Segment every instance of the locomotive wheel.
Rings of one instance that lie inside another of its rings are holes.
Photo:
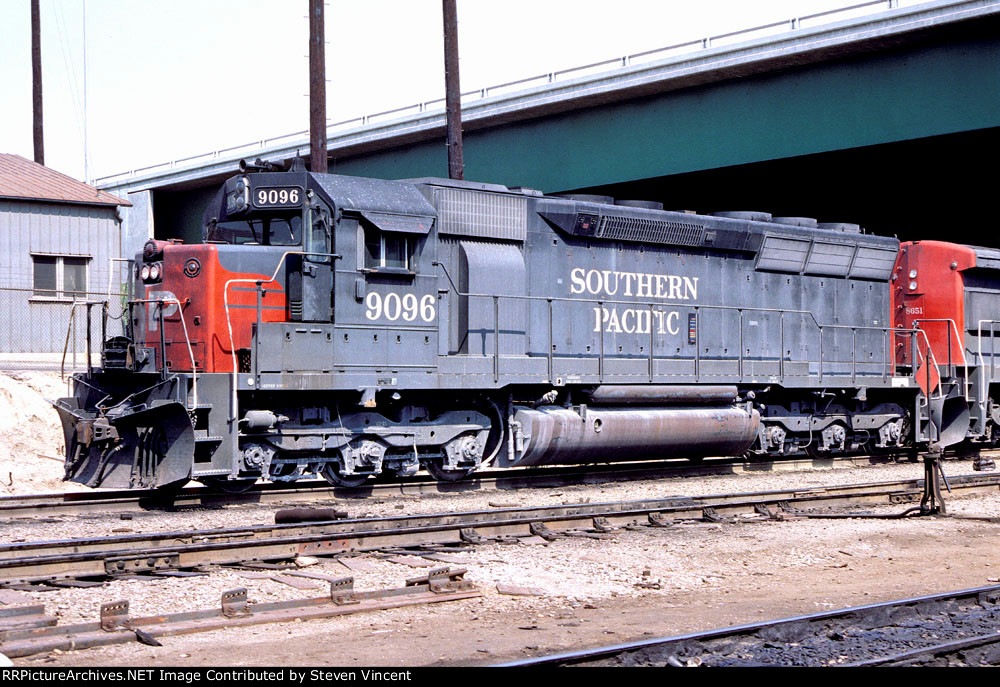
[[[369,475],[356,475],[346,476],[341,473],[339,464],[332,462],[325,465],[320,471],[321,476],[329,483],[335,487],[352,488],[358,488],[365,484],[369,479]]]
[[[464,470],[451,470],[443,468],[438,462],[429,461],[423,465],[427,471],[437,480],[443,482],[457,482],[466,478],[474,472],[476,468]]]
[[[253,487],[257,480],[255,479],[242,479],[232,480],[220,478],[207,478],[202,482],[207,486],[228,494],[240,494],[245,493]]]
[[[814,445],[811,444],[803,448],[803,452],[810,460],[831,460],[836,455],[842,455],[847,452],[841,451],[822,451]]]

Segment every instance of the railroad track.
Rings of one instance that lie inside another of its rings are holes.
[[[507,667],[551,666],[661,666],[684,667],[708,666],[729,667],[766,666],[971,666],[1000,665],[1000,585],[944,593],[696,633],[564,653],[502,664]]]
[[[194,531],[186,531],[39,542],[22,542],[0,545],[0,585],[11,587],[42,584],[73,585],[119,576],[176,574],[209,566],[290,561],[302,555],[337,555],[367,551],[398,551],[433,556],[451,547],[494,541],[537,541],[561,536],[606,537],[617,528],[669,527],[681,521],[721,521],[749,514],[759,519],[824,516],[808,510],[840,508],[850,505],[907,504],[921,499],[924,480],[898,481],[795,490],[517,508],[502,508],[485,511],[339,520],[314,523],[273,525]],[[968,494],[978,492],[995,493],[1000,485],[1000,475],[966,475],[949,478],[952,491]]]
[[[128,599],[101,604],[99,621],[64,625],[58,625],[58,618],[46,614],[42,604],[0,609],[0,651],[10,659],[54,651],[66,651],[138,641],[148,645],[161,646],[157,638],[210,631],[225,628],[326,618],[363,612],[468,599],[482,596],[481,592],[464,579],[465,569],[440,568],[408,580],[403,588],[362,591],[354,591],[353,577],[329,578],[329,595],[289,601],[251,604],[246,588],[224,591],[219,608],[144,617],[130,617]]]
[[[46,493],[0,497],[0,520],[36,516],[134,512],[263,503],[302,503],[334,498],[352,499],[424,494],[554,487],[633,480],[799,470],[843,464],[886,464],[896,462],[892,457],[865,457],[806,458],[777,461],[749,461],[731,458],[707,459],[697,463],[680,460],[604,465],[482,471],[475,478],[454,483],[441,483],[424,474],[392,482],[378,482],[355,489],[332,487],[323,480],[301,480],[294,483],[260,483],[245,493],[233,494],[201,486],[166,493],[155,490],[97,490],[81,492]]]

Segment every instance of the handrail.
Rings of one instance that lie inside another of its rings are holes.
[[[228,291],[231,284],[238,283],[268,284],[276,281],[278,274],[289,255],[308,255],[336,259],[342,257],[338,254],[310,251],[285,251],[281,256],[275,269],[270,279],[252,278],[233,278],[224,283],[224,308],[226,316],[233,368],[232,372],[231,415],[230,422],[236,422],[238,418],[238,399],[237,395],[238,383],[237,377],[239,372],[236,355],[236,349],[232,329],[230,313],[230,307],[228,301]]]
[[[928,354],[927,359],[927,363],[933,363],[934,368],[937,373],[939,381],[941,380],[940,367],[927,338],[926,333],[922,330],[906,330],[915,333],[922,334],[925,341],[926,350]],[[930,366],[927,367],[926,381],[929,395],[931,392],[930,388],[931,386]],[[917,359],[920,363],[924,362],[923,357],[920,352],[919,347],[914,344],[914,348]],[[938,398],[944,397],[940,382],[937,386],[938,390]],[[913,377],[916,378],[916,367],[914,367]],[[913,341],[917,340],[914,337]]]
[[[916,326],[923,322],[938,323],[949,323],[958,343],[961,347],[964,371],[964,385],[965,389],[963,395],[967,402],[971,400],[969,386],[968,361],[965,352],[965,346],[964,339],[961,335],[954,320],[950,318],[937,318],[935,319],[917,319],[912,322]],[[948,365],[950,368],[953,364],[952,360],[951,339],[949,334],[948,341]]]
[[[176,304],[180,317],[191,364],[193,404],[188,410],[194,410],[198,407],[197,373],[193,349],[190,340],[181,302],[176,298],[164,298],[162,299],[134,299],[129,301],[129,305],[141,303],[158,303],[158,311],[162,323],[163,319],[163,305],[167,303]],[[166,372],[166,362],[165,355],[162,355],[164,359],[160,361],[161,369]],[[163,336],[162,324],[161,325],[161,336]]]
[[[994,324],[1000,322],[1000,320],[984,319],[978,320],[977,329],[978,361],[980,369],[980,373],[982,396],[982,400],[978,402],[980,408],[985,409],[988,396],[988,391],[986,387],[985,372],[985,366],[983,361],[982,346],[982,326],[985,322],[990,324],[991,343],[990,380],[991,384],[994,378],[995,362],[995,354],[993,341],[994,335]]]
[[[803,22],[823,17],[852,12],[862,8],[883,5],[888,10],[898,9],[902,0],[871,0],[852,5],[729,32],[681,42],[664,47],[634,53],[560,70],[551,71],[499,84],[466,91],[460,94],[460,99],[478,95],[480,100],[490,97],[491,92],[539,80],[552,84],[561,78],[599,67],[616,65],[621,69],[631,66],[635,59],[697,46],[702,50],[713,47],[713,42],[745,35],[787,25],[790,33],[800,30]],[[177,164],[202,159],[209,160],[218,159],[220,155],[245,148],[258,149],[282,139],[307,136],[310,131],[304,130],[249,142],[213,151],[137,168],[97,178],[94,185],[106,183],[110,180],[134,177],[139,173],[162,169],[173,169]],[[445,98],[437,98],[331,123],[327,122],[327,131],[341,129],[353,124],[368,126],[373,120],[414,109],[417,114],[426,112],[430,105],[445,104]]]
[[[69,341],[75,329],[75,305],[70,308],[70,313],[67,326],[67,333],[64,344],[60,367],[60,378],[65,381],[65,362],[67,353],[69,349]],[[74,368],[75,370],[75,357],[76,343],[74,340]]]
[[[446,266],[437,260],[431,264],[440,268],[457,296],[472,298],[490,298],[497,302],[501,298],[529,301],[546,301],[551,312],[552,302],[566,302],[579,304],[614,305],[645,306],[654,309],[660,307],[692,308],[697,312],[703,309],[741,312],[746,311],[778,314],[782,322],[785,315],[795,315],[808,316],[818,331],[820,351],[818,374],[821,381],[823,375],[822,332],[827,329],[842,329],[883,332],[883,342],[889,334],[897,336],[905,335],[923,337],[928,351],[928,362],[933,365],[940,380],[940,366],[930,347],[926,332],[918,328],[908,329],[903,328],[828,324],[820,324],[813,311],[756,307],[698,304],[671,301],[655,302],[632,301],[509,294],[500,295],[463,292],[457,286]],[[606,332],[602,329],[599,368],[599,376],[603,381],[603,346]],[[497,313],[494,324],[494,348],[498,350],[499,325]],[[499,377],[499,353],[494,362],[494,376]],[[852,349],[852,377],[856,368],[856,351]],[[741,345],[739,375],[743,377],[742,350]],[[546,354],[550,358],[549,366],[551,370],[551,344]],[[886,366],[892,356],[886,350]],[[699,357],[696,347],[696,377]],[[779,362],[783,364],[784,352],[779,354]],[[855,333],[852,347],[856,349],[856,337]],[[928,384],[927,394],[933,394]],[[695,325],[700,327],[700,316]],[[499,312],[495,306],[494,313]],[[939,395],[943,395],[939,387]]]
[[[69,342],[72,335],[75,339],[76,330],[75,325],[75,317],[76,309],[80,306],[87,306],[86,349],[88,372],[92,369],[92,353],[90,349],[91,322],[90,315],[90,310],[93,306],[98,305],[105,309],[108,307],[108,303],[104,301],[81,301],[75,300],[70,303],[67,303],[70,307],[69,321],[67,327],[67,333],[60,365],[60,377],[65,379],[65,361],[69,346]],[[73,364],[75,370],[76,362],[76,346],[74,340],[73,357]],[[102,325],[106,319],[106,309],[105,314],[102,318]]]

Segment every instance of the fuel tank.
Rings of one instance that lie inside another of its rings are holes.
[[[757,435],[760,418],[758,410],[742,405],[710,406],[683,406],[630,408],[624,407],[581,407],[577,410],[556,406],[532,408],[517,407],[513,420],[512,444],[499,464],[504,467],[622,461],[679,457],[688,458],[740,455],[750,447]]]

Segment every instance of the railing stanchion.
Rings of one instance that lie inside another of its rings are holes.
[[[88,376],[92,376],[93,372],[92,365],[92,356],[91,339],[92,319],[91,315],[92,311],[91,303],[86,303],[86,346],[87,364]]]
[[[996,358],[994,349],[995,325],[995,321],[990,321],[990,356],[991,360],[990,371],[990,382],[992,382],[995,375],[995,362]]]
[[[101,304],[102,318],[102,333],[101,340],[102,354],[103,354],[105,343],[107,339],[107,324],[109,305],[108,301]]]
[[[71,310],[72,314],[70,323],[72,330],[72,369],[74,373],[77,371],[77,355],[78,341],[76,321],[75,312],[76,314],[76,309],[74,306]]]
[[[738,308],[739,340],[738,377],[741,382],[743,378],[744,362],[744,336],[743,327],[744,319],[743,314],[744,312],[742,308]]]
[[[855,383],[856,379],[856,328],[852,327],[852,360],[851,358],[852,366],[852,376],[851,374],[852,383]]]
[[[695,306],[695,346],[695,378],[696,382],[700,381],[700,345],[701,341],[700,334],[700,310],[699,306]]]
[[[257,296],[256,325],[253,341],[253,352],[252,373],[254,378],[255,388],[259,389],[260,378],[259,361],[259,350],[262,320],[262,304],[263,292],[262,281],[256,281]]]
[[[819,355],[818,376],[819,382],[823,382],[823,364],[824,356],[823,352],[824,348],[823,325],[818,325],[819,333]]]
[[[598,301],[599,314],[598,317],[600,332],[599,363],[599,367],[598,371],[599,381],[603,383],[604,377],[605,335],[604,337],[603,314],[603,301]]]
[[[948,343],[947,347],[948,361],[948,373],[949,377],[953,376],[951,371],[952,363],[952,345],[951,332],[946,326],[946,334]]]
[[[654,377],[654,341],[653,324],[654,304],[650,303],[649,306],[650,310],[649,327],[649,352],[648,356],[649,380],[652,384]]]
[[[779,378],[782,384],[785,380],[784,375],[784,357],[785,353],[784,342],[785,338],[784,337],[785,332],[784,327],[784,312],[782,311],[779,315]]]
[[[548,363],[548,383],[554,383],[554,334],[553,329],[554,325],[553,316],[553,299],[547,298],[548,322],[548,347],[547,351]]]
[[[493,295],[494,313],[494,382],[498,384],[499,378],[499,355],[500,351],[499,342],[500,329],[499,320],[499,296]]]
[[[160,358],[161,378],[166,379],[167,371],[165,349],[164,317],[163,314],[163,301],[157,301],[157,308],[159,325],[160,341]]]
[[[883,331],[883,344],[882,348],[883,358],[883,382],[887,380],[889,375],[889,359],[888,342],[889,338],[888,336],[889,330],[887,329]]]

